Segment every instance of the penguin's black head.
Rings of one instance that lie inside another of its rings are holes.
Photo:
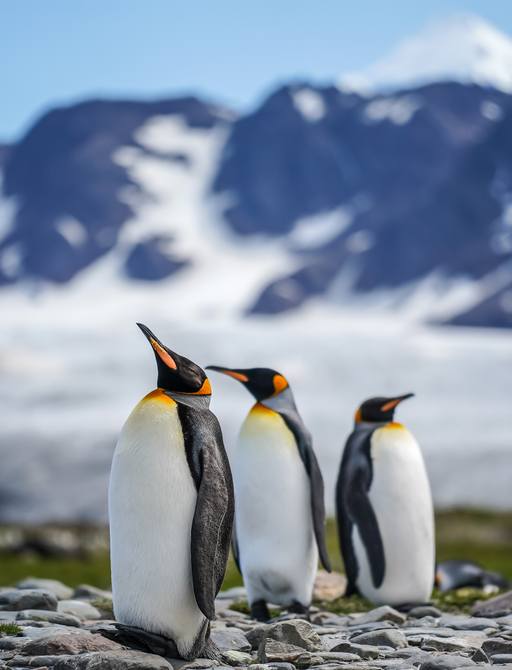
[[[359,408],[356,413],[355,418],[356,424],[361,422],[378,423],[387,423],[393,421],[395,408],[403,401],[413,396],[413,392],[397,397],[377,397],[366,400]]]
[[[288,383],[284,376],[272,369],[266,368],[233,369],[217,366],[207,366],[206,369],[213,370],[232,377],[241,382],[254,397],[257,401],[261,401],[277,395],[289,387]]]
[[[161,343],[148,327],[141,323],[137,323],[149,342],[154,352],[158,369],[158,377],[157,384],[159,388],[170,391],[198,395],[211,395],[211,389],[209,381],[203,369],[188,359],[177,354]]]

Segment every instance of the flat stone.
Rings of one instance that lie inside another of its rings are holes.
[[[261,642],[258,651],[257,660],[262,663],[277,661],[295,663],[300,656],[304,653],[304,648],[294,645],[268,638],[264,638]]]
[[[7,637],[0,637],[0,651],[9,651],[13,650],[17,651],[26,644],[26,640],[20,637],[14,637],[11,636]]]
[[[77,586],[73,593],[66,599],[90,599],[103,598],[112,599],[112,592],[105,590],[86,584],[82,584]]]
[[[476,649],[481,645],[473,645],[469,642],[467,640],[454,637],[450,638],[443,638],[432,636],[426,636],[421,638],[420,645],[422,649],[446,652],[456,652],[458,651],[463,652],[469,649]]]
[[[483,631],[489,629],[497,629],[498,625],[494,619],[478,617],[474,617],[463,615],[443,614],[439,621],[439,625],[456,629],[457,630],[468,630]]]
[[[263,664],[259,663],[251,664],[251,670],[295,670],[295,666],[290,663],[280,662],[271,663]]]
[[[280,642],[296,646],[309,651],[316,651],[322,649],[322,642],[320,637],[309,622],[301,619],[294,619],[292,620],[279,622],[274,624],[269,624],[265,627],[264,634],[264,639],[274,640]]]
[[[512,590],[506,593],[485,601],[476,603],[471,611],[472,615],[479,617],[494,617],[503,616],[512,613]]]
[[[8,610],[6,611],[33,609],[51,610],[55,611],[57,608],[57,599],[53,593],[42,589],[0,589],[0,610]]]
[[[17,611],[0,611],[0,622],[13,622],[16,620],[18,613]]]
[[[351,662],[355,662],[360,660],[360,658],[357,654],[345,652],[321,652],[320,654],[324,660],[329,661],[336,661],[342,663]]]
[[[23,610],[17,613],[17,620],[36,621],[45,621],[50,623],[76,627],[80,627],[80,621],[76,616],[45,610],[32,609],[30,610]]]
[[[234,651],[245,652],[251,651],[252,646],[245,634],[239,629],[232,627],[225,628],[214,628],[211,632],[211,639],[221,652],[230,650]]]
[[[312,623],[319,626],[326,627],[332,626],[339,627],[347,625],[350,621],[348,616],[341,616],[333,613],[321,611],[311,616],[310,619]],[[321,635],[323,634],[317,628],[317,632]]]
[[[42,589],[54,594],[57,599],[62,600],[71,598],[73,594],[73,589],[72,589],[61,582],[57,580],[49,579],[42,579],[30,577],[17,583],[16,586],[19,589]]]
[[[406,621],[406,616],[388,605],[383,605],[367,612],[357,617],[355,623],[360,625],[363,624],[373,623],[386,621],[401,624]]]
[[[364,633],[351,638],[351,642],[361,644],[365,644],[373,646],[387,646],[395,649],[405,647],[407,646],[407,640],[405,634],[399,630],[390,630],[385,629]]]
[[[492,663],[493,665],[497,665],[510,664],[512,668],[512,654],[497,654],[492,657]]]
[[[425,636],[426,635],[433,635],[437,637],[444,637],[449,638],[454,636],[455,632],[452,628],[430,627],[408,627],[402,629],[408,638]],[[472,637],[473,636],[481,637],[480,632],[468,631],[464,631],[461,635]]]
[[[433,606],[427,605],[423,605],[414,607],[407,613],[409,618],[415,618],[417,619],[429,616],[429,617],[438,618],[442,616],[442,612],[437,608]]]
[[[62,634],[46,636],[29,642],[23,647],[22,654],[28,656],[71,654],[78,654],[90,652],[117,650],[121,650],[123,646],[100,635],[81,631],[81,634],[77,635]]]
[[[100,619],[101,615],[98,609],[89,603],[79,600],[63,600],[58,602],[58,612],[66,614],[70,614],[77,617],[81,620],[94,619]]]
[[[381,622],[369,623],[358,624],[357,621],[350,621],[348,627],[350,635],[353,636],[363,633],[370,632],[387,629],[396,629],[396,624],[389,622],[385,621]]]
[[[314,585],[313,596],[313,601],[322,601],[331,602],[341,597],[345,594],[347,582],[345,575],[337,572],[333,572],[329,573],[324,570],[318,570]]]
[[[252,659],[251,655],[240,651],[229,650],[221,652],[221,656],[223,661],[227,663],[231,666],[246,666],[251,663]]]
[[[26,656],[17,655],[8,661],[8,667],[22,668],[26,667],[33,668],[44,668],[53,667],[56,663],[62,659],[62,656],[56,656],[50,655],[26,657]]]
[[[22,626],[22,636],[31,640],[38,639],[52,635],[80,635],[84,632],[80,629],[75,627],[63,626],[59,624],[51,624],[47,622],[37,622],[37,625]],[[17,623],[21,625],[21,621]]]
[[[52,670],[171,670],[173,667],[169,661],[158,655],[135,651],[111,651],[109,652],[96,652],[73,656],[61,657],[54,666]]]
[[[497,654],[512,654],[512,641],[499,637],[494,638],[489,638],[483,642],[482,647],[483,651],[488,655],[486,656],[492,657]]]
[[[184,660],[180,659],[172,659],[171,661],[173,666],[175,670],[205,670],[213,667],[220,668],[225,668],[230,666],[221,666],[218,660],[202,658],[198,658],[191,661]]]
[[[314,667],[318,666],[324,663],[323,657],[313,654],[310,652],[304,651],[302,655],[296,660],[295,665],[299,670],[306,670],[307,668]]]
[[[379,651],[376,647],[369,645],[355,643],[351,641],[340,641],[332,645],[329,650],[331,652],[345,652],[352,653],[363,659],[376,659],[379,655]]]
[[[453,669],[460,670],[464,667],[474,667],[476,664],[468,658],[462,656],[456,655],[441,654],[433,657],[428,660],[421,663],[420,670],[451,670]]]

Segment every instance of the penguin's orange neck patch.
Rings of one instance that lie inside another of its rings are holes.
[[[163,389],[157,388],[145,396],[142,400],[143,403],[154,401],[161,402],[165,404],[172,405],[176,404],[175,401],[166,394]]]
[[[256,403],[252,408],[251,410],[251,414],[267,415],[268,416],[276,414],[276,412],[270,408],[260,403]]]
[[[207,377],[199,390],[194,392],[189,393],[188,395],[211,395],[212,391],[209,379]]]
[[[273,376],[274,395],[277,395],[288,387],[288,383],[286,379],[282,375],[278,374],[277,374]]]
[[[391,422],[387,424],[386,424],[385,428],[388,429],[395,430],[399,430],[404,429],[404,425],[398,422]]]

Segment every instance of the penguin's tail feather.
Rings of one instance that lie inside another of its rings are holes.
[[[210,660],[214,660],[221,661],[221,653],[219,649],[209,637],[206,641],[202,651],[201,656]]]

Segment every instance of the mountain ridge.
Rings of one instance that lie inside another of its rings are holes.
[[[388,296],[384,301],[396,305],[432,285],[462,299],[445,300],[452,306],[441,313],[434,303],[418,317],[463,325],[511,327],[512,183],[512,94],[494,87],[451,81],[435,82],[388,93],[367,94],[297,81],[277,86],[255,110],[243,115],[195,96],[150,101],[94,99],[48,111],[16,143],[0,149],[3,197],[0,201],[0,296],[27,286],[41,294],[55,283],[73,295],[78,280],[104,267],[104,281],[128,292],[159,283],[190,314],[277,315],[318,300],[331,309],[374,295]]]

